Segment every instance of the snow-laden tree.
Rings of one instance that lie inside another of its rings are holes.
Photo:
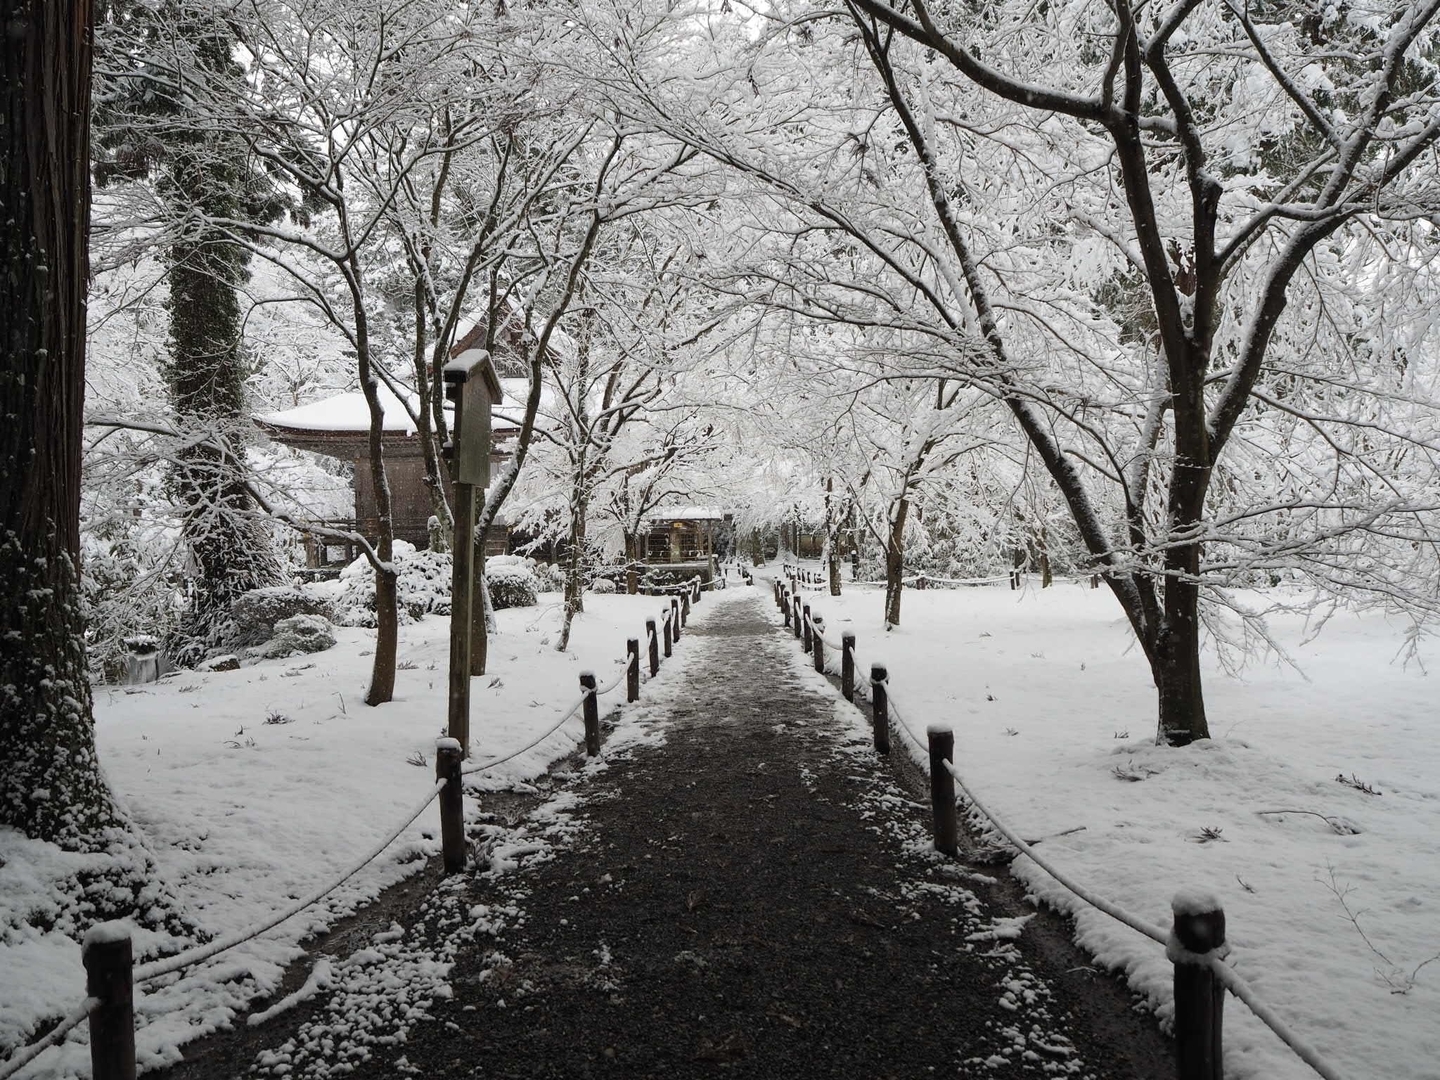
[[[521,521],[540,537],[558,529],[567,556],[564,622],[556,648],[567,649],[572,618],[583,610],[583,593],[593,566],[591,522],[599,507],[608,507],[632,558],[642,520],[680,461],[711,447],[709,427],[695,425],[697,407],[685,399],[681,383],[689,350],[709,324],[691,317],[692,288],[682,270],[687,248],[673,236],[655,230],[660,208],[686,198],[684,179],[675,175],[692,154],[665,142],[643,141],[623,171],[631,174],[621,191],[638,182],[648,194],[627,199],[620,214],[597,205],[594,223],[599,247],[578,286],[568,348],[551,350],[543,369],[551,400],[533,475],[527,478],[531,510]],[[557,489],[565,492],[563,508],[545,494]]]
[[[794,268],[821,317],[905,326],[931,345],[900,361],[911,373],[964,381],[1002,402],[1063,500],[1090,559],[1120,603],[1154,673],[1162,735],[1175,744],[1208,735],[1199,671],[1201,589],[1224,586],[1241,562],[1360,583],[1422,612],[1433,605],[1433,588],[1403,581],[1416,553],[1433,559],[1428,340],[1388,312],[1394,277],[1426,296],[1440,186],[1429,160],[1440,127],[1434,74],[1434,3],[1348,7],[1181,2],[1164,7],[1088,3],[933,8],[924,0],[855,0],[844,12],[777,5],[750,21],[718,10],[657,42],[659,16],[618,30],[604,8],[593,19],[615,43],[612,85],[619,108],[705,149],[791,208],[799,230],[857,243],[885,266],[885,276],[856,281],[844,266],[813,259]],[[1309,448],[1280,488],[1258,454],[1281,412],[1306,429]]]

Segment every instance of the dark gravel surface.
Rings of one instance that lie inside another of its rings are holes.
[[[325,1075],[338,1060],[356,1077],[686,1077],[716,1074],[762,1078],[988,1076],[1173,1077],[1170,1045],[1113,981],[1095,972],[1069,944],[1065,924],[1041,912],[1012,939],[1009,920],[1033,914],[1001,867],[969,866],[929,851],[927,810],[911,769],[876,758],[854,716],[803,684],[788,655],[796,643],[774,630],[759,587],[703,605],[684,640],[686,675],[667,720],[643,719],[663,738],[607,754],[607,767],[571,775],[563,793],[582,800],[550,848],[511,873],[490,873],[441,887],[407,924],[419,941],[468,922],[466,943],[446,951],[453,997],[436,999],[405,1023],[399,1038],[369,1036],[363,1054],[335,1044],[286,1057],[281,1075]],[[316,1027],[342,1041],[345,1004],[332,1001],[275,1022],[317,1048]],[[227,1058],[182,1069],[186,1078],[243,1075],[257,1048],[230,1045]]]

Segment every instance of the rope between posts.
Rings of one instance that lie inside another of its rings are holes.
[[[50,1047],[60,1041],[75,1027],[88,1018],[91,1013],[103,1003],[98,998],[88,997],[42,1038],[36,1042],[20,1049],[0,1067],[0,1080],[10,1077]]]
[[[330,882],[277,913],[250,927],[181,953],[138,966],[134,969],[133,982],[138,985],[191,966],[254,938],[285,921],[322,899],[379,856],[438,796],[448,781],[437,780],[432,789],[398,826],[392,830],[363,857]]]
[[[505,756],[482,763],[476,762],[466,764],[461,768],[462,776],[485,770],[509,761],[538,746],[555,733],[578,711],[592,691],[586,690],[550,729],[529,744]]]
[[[1096,909],[1170,949],[1171,937],[1167,931],[1145,921],[1086,889],[1058,870],[1011,830],[970,790],[952,761],[943,763],[967,799],[1009,842],[1070,892]],[[1299,1057],[1326,1080],[1344,1080],[1342,1075],[1326,1062],[1267,1005],[1258,998],[1247,982],[1218,956],[1209,953],[1204,960],[1230,992],[1239,999]],[[882,681],[887,687],[892,717],[899,721],[899,726],[921,749],[928,749],[928,743],[922,743],[894,705],[893,692],[888,692],[889,677]]]
[[[630,654],[625,664],[622,668],[616,679],[606,686],[593,691],[587,691],[587,693],[593,692],[598,697],[613,691],[627,675],[629,670],[638,660],[638,656],[634,654]]]
[[[824,644],[828,648],[835,651],[839,651],[843,649],[843,644],[836,643],[825,637],[821,631],[821,627],[815,623],[812,615],[806,618],[806,622],[810,625],[812,631]]]
[[[1257,998],[1253,990],[1235,970],[1212,953],[1207,955],[1208,965],[1230,992],[1236,996],[1307,1064],[1326,1080],[1344,1080],[1343,1076],[1320,1057],[1318,1053],[1304,1040],[1293,1032],[1268,1006]]]

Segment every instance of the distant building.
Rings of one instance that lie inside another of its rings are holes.
[[[646,519],[647,532],[644,559],[650,563],[703,562],[718,552],[717,544],[726,532],[730,515],[714,507],[679,506],[657,508]]]

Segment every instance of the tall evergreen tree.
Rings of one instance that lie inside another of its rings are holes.
[[[164,369],[177,425],[186,435],[172,471],[172,492],[182,511],[184,535],[196,568],[196,589],[176,652],[183,663],[196,661],[214,643],[232,601],[243,592],[281,580],[281,569],[245,485],[243,461],[246,362],[243,354],[239,292],[248,279],[249,254],[213,222],[272,219],[280,208],[272,186],[252,168],[244,139],[239,134],[188,119],[184,105],[191,84],[240,79],[233,33],[211,11],[195,9],[182,1],[156,8],[118,3],[109,8],[102,38],[121,76],[99,110],[100,142],[107,156],[96,168],[99,180],[151,178],[168,215],[169,357]]]

